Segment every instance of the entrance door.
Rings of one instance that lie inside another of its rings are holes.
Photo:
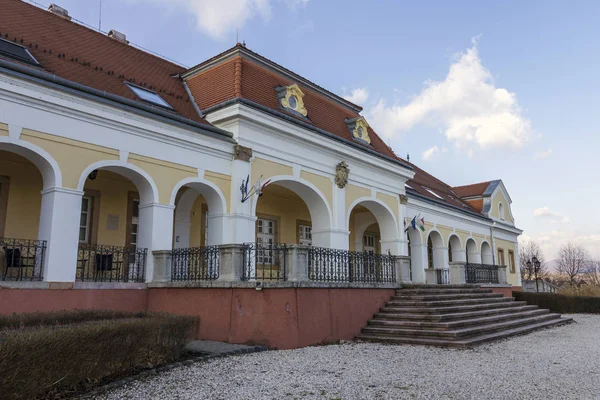
[[[301,224],[300,226],[299,224],[299,244],[304,245],[311,245],[312,243],[312,239],[311,226]]]
[[[363,251],[367,253],[372,255],[376,254],[376,240],[375,236],[367,234],[366,233],[363,237]]]
[[[257,245],[258,249],[257,256],[259,264],[273,264],[273,256],[272,247],[275,243],[275,229],[276,221],[267,219],[258,218],[257,235]]]

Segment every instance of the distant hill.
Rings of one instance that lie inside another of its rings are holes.
[[[549,273],[550,272],[557,272],[558,260],[559,259],[552,259],[554,260],[550,260],[543,263],[543,265]]]

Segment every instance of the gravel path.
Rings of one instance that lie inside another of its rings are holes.
[[[367,343],[349,343],[340,345],[320,346],[288,351],[275,351],[218,359],[173,370],[142,381],[135,382],[99,397],[103,399],[290,399],[454,399],[594,399],[600,396],[600,315],[571,315],[577,323],[541,331],[468,350],[453,350],[412,346],[401,346]]]

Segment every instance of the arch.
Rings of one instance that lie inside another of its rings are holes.
[[[45,190],[54,187],[62,187],[62,173],[58,163],[51,155],[41,148],[30,143],[20,140],[12,140],[8,137],[0,136],[0,150],[2,150],[20,155],[28,160],[36,166],[42,175],[43,181],[43,189]]]
[[[432,229],[428,235],[427,244],[428,249],[427,253],[428,259],[428,268],[446,268],[445,255],[446,257],[444,243],[442,236],[438,230]]]
[[[354,201],[350,206],[347,213],[346,222],[347,230],[350,230],[350,218],[353,208],[360,204],[365,207],[374,215],[379,227],[382,242],[387,242],[394,241],[399,239],[397,220],[394,214],[387,204],[373,197],[363,197]],[[383,252],[385,249],[381,248]]]
[[[117,160],[107,160],[94,163],[85,168],[80,177],[77,189],[83,192],[88,175],[95,170],[107,170],[121,175],[130,180],[136,187],[140,195],[140,206],[149,204],[158,203],[159,201],[158,189],[155,183],[149,174],[140,168],[132,164]]]
[[[293,176],[282,175],[271,177],[268,186],[277,185],[290,190],[300,197],[306,205],[311,216],[313,245],[324,247],[330,247],[331,240],[329,233],[332,227],[332,214],[330,206],[324,195],[311,183],[305,180],[294,178]],[[259,197],[254,197],[251,206],[251,215],[256,217],[256,212]]]
[[[481,261],[481,256],[477,249],[477,245],[475,240],[471,237],[470,236],[467,240],[466,245],[466,260],[467,262],[476,263],[480,263]]]
[[[464,262],[466,259],[466,255],[465,251],[462,246],[462,243],[459,237],[455,234],[451,234],[448,241],[448,253],[450,262]]]
[[[481,245],[481,255],[482,263],[487,264],[493,264],[494,262],[493,257],[493,253],[490,245],[487,241],[483,241]]]
[[[175,229],[174,248],[185,248],[190,246],[191,211],[199,195],[203,196],[207,203],[208,209],[208,224],[210,227],[207,231],[207,243],[210,245],[223,244],[224,240],[225,224],[226,220],[227,206],[226,198],[216,184],[199,178],[186,178],[178,183],[173,189],[170,200],[170,205],[175,205]],[[187,189],[178,199],[177,196],[180,190],[185,187]]]
[[[372,225],[377,223],[375,216],[370,212],[368,213],[362,213],[367,215],[365,215],[359,220],[355,215],[354,231],[355,229],[355,250],[358,251],[362,250],[363,242],[363,237],[366,230]]]

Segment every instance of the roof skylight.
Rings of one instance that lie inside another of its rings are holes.
[[[173,109],[161,96],[154,92],[131,84],[126,82],[126,84],[135,94],[137,96],[142,100],[159,106],[168,108]]]
[[[14,59],[14,60],[37,66],[41,64],[34,58],[26,47],[19,45],[3,39],[0,39],[0,55],[3,56]]]
[[[428,188],[425,188],[427,191],[439,199],[443,200],[443,198],[432,190]]]

